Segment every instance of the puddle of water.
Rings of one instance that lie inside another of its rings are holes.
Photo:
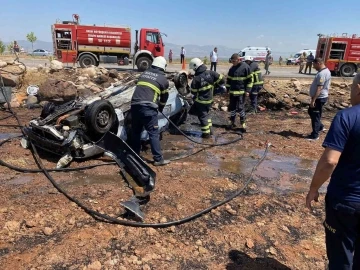
[[[21,135],[21,133],[0,133],[0,140],[4,140],[14,137]]]
[[[19,177],[18,177],[7,182],[8,185],[21,185],[26,184],[32,181],[34,179],[30,176],[21,176]]]
[[[268,153],[266,158],[257,168],[254,172],[254,180],[261,192],[268,193],[283,193],[298,192],[300,193],[308,191],[309,186],[317,164],[317,160],[310,160],[287,156],[282,156],[272,153]],[[200,161],[209,165],[216,169],[227,171],[232,173],[249,175],[252,169],[257,163],[259,158],[263,155],[264,150],[257,150],[241,151],[247,153],[247,157],[242,157],[236,161],[216,158],[216,157],[203,154],[196,155],[195,157],[190,157],[187,161],[197,163]],[[327,185],[326,182],[320,190],[321,193],[326,192]]]
[[[118,184],[123,182],[122,177],[119,175],[92,175],[87,173],[81,172],[73,172],[71,178],[72,180],[63,184],[63,185],[68,186],[68,185],[75,186],[93,185],[100,184]]]

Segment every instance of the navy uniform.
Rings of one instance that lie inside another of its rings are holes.
[[[164,72],[167,64],[164,57],[158,57],[153,60],[152,66],[141,74],[138,80],[131,102],[132,130],[132,149],[138,154],[140,154],[141,146],[141,134],[144,128],[148,133],[155,166],[164,165],[170,162],[163,159],[160,143],[160,132],[158,124],[158,111],[162,112],[162,111],[166,104],[169,94],[168,92],[169,84]]]
[[[199,120],[201,125],[202,135],[203,138],[209,138],[212,133],[212,122],[209,113],[213,99],[214,85],[222,85],[225,83],[224,79],[222,75],[214,71],[207,70],[207,68],[199,58],[194,58],[189,62],[189,67],[195,71],[195,75],[191,84],[191,92],[194,96],[194,110]]]
[[[257,62],[253,61],[253,57],[249,56],[244,58],[245,62],[249,64],[250,68],[250,72],[253,78],[253,86],[250,93],[250,99],[252,108],[255,113],[257,112],[258,98],[258,94],[262,88],[263,86],[263,82],[262,75],[261,71]]]
[[[236,117],[236,113],[239,113],[241,127],[244,131],[246,128],[246,117],[244,105],[245,99],[245,92],[250,93],[253,86],[253,77],[250,71],[250,68],[248,64],[244,62],[240,62],[238,54],[233,54],[232,58],[233,66],[229,70],[226,83],[226,88],[230,95],[229,105],[230,115],[230,120],[231,122],[229,128],[235,128],[236,126],[235,121]]]

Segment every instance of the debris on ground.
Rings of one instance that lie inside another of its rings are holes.
[[[303,138],[311,131],[310,120],[305,110],[309,101],[308,91],[312,79],[266,79],[264,87],[259,96],[259,114],[248,115],[248,129],[243,140],[228,146],[209,148],[191,157],[173,162],[161,168],[155,168],[157,175],[157,186],[146,209],[148,223],[173,221],[190,215],[224,199],[243,186],[253,166],[263,154],[265,142],[273,144],[267,157],[255,171],[253,181],[243,194],[232,201],[191,222],[179,226],[159,229],[124,227],[97,221],[56,191],[43,174],[22,173],[0,166],[0,194],[0,264],[6,269],[197,269],[325,269],[326,260],[324,233],[322,225],[324,217],[324,187],[312,213],[304,208],[305,197],[313,172],[322,149],[322,141],[326,133],[322,133],[319,141],[309,142]],[[27,123],[34,117],[39,116],[42,104],[48,101],[64,102],[77,96],[84,96],[105,91],[107,87],[125,82],[134,84],[139,73],[119,72],[98,67],[91,67],[84,69],[62,68],[56,64],[27,69],[26,73],[13,77],[9,75],[20,73],[24,69],[15,63],[0,62],[0,66],[9,71],[8,82],[14,84],[12,102],[19,104],[14,109],[23,123]],[[132,192],[122,180],[117,166],[103,166],[84,171],[51,173],[57,182],[72,195],[95,210],[118,218],[121,214],[120,203]],[[333,116],[339,110],[349,106],[349,85],[339,79],[332,82],[329,102],[323,115],[325,127],[329,127]],[[38,168],[30,151],[22,148],[18,140],[14,140],[0,147],[0,158],[12,165],[27,168]],[[228,118],[228,97],[216,95],[211,113],[215,136],[214,141],[232,140],[234,134],[223,134]],[[186,152],[200,150],[199,146],[170,131],[164,134],[162,141],[164,155],[174,157],[182,155]],[[180,128],[194,133],[201,131],[197,117],[189,116],[189,120]],[[95,159],[71,163],[71,167],[87,166],[109,161],[108,156]],[[41,152],[42,163],[48,168],[55,168],[58,157]],[[5,137],[20,131],[10,126],[0,128],[0,133]],[[28,95],[26,90],[29,85],[35,85],[40,88],[36,95]],[[14,118],[3,119],[2,124],[15,125]],[[144,156],[151,160],[151,153],[144,151]]]

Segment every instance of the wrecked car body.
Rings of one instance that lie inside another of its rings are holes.
[[[136,77],[126,82],[121,82],[108,88],[97,95],[81,98],[59,105],[52,103],[46,103],[39,117],[30,121],[29,126],[23,129],[25,135],[21,141],[21,145],[26,149],[32,144],[44,150],[62,156],[57,164],[57,168],[65,167],[74,159],[85,159],[101,154],[111,157],[118,165],[125,180],[133,190],[134,195],[130,200],[120,203],[123,207],[141,219],[144,219],[144,214],[140,208],[141,203],[145,203],[149,200],[149,196],[155,187],[156,174],[129,146],[126,142],[131,136],[131,99],[136,86]],[[187,73],[168,74],[169,83],[169,96],[163,112],[171,120],[178,123],[186,120],[189,105],[184,98],[188,93]],[[160,132],[165,131],[170,123],[160,112],[158,116]],[[141,138],[144,142],[148,139],[148,133],[144,129]],[[125,172],[129,174],[130,178],[126,177]]]
[[[124,141],[128,141],[131,136],[131,121],[130,104],[132,96],[136,86],[136,78],[132,77],[132,80],[119,82],[99,93],[85,98],[79,98],[60,105],[56,105],[52,103],[47,103],[44,107],[39,117],[30,121],[29,126],[24,129],[27,137],[22,140],[22,147],[27,148],[30,140],[35,146],[58,155],[62,156],[57,165],[58,168],[66,166],[74,159],[85,159],[103,153],[103,149],[96,146],[96,142],[100,140],[107,132],[111,132]],[[184,71],[179,73],[172,73],[167,75],[170,82],[169,91],[169,97],[163,113],[176,123],[180,123],[186,120],[189,105],[182,97],[188,95],[188,88],[187,75]],[[166,131],[169,124],[167,119],[160,113],[158,115],[160,132]],[[148,134],[144,129],[141,137],[142,141],[148,141]]]

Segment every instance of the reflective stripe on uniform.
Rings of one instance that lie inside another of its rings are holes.
[[[198,92],[207,90],[213,88],[213,86],[211,85],[210,85],[197,89],[191,89],[192,92]]]
[[[228,76],[228,78],[230,78],[232,80],[244,80],[248,77],[234,77]]]
[[[165,101],[165,103],[161,102],[159,102],[160,105],[164,105],[165,107],[166,103]]]
[[[195,101],[202,104],[210,104],[214,101],[212,99],[210,100],[205,100],[207,101],[201,100],[200,101],[197,97],[195,100]]]
[[[255,80],[254,85],[258,85],[263,84],[263,81],[260,81],[259,78],[259,74],[261,74],[261,73],[260,69],[259,71],[254,71]]]
[[[223,75],[221,73],[218,79],[215,83],[215,84],[218,83],[222,78],[223,80]]]
[[[209,124],[205,126],[203,126],[201,127],[202,133],[210,133],[211,132],[210,129],[210,125]]]
[[[230,90],[230,94],[239,95],[243,94],[246,92],[243,90]]]
[[[137,83],[137,85],[150,87],[151,89],[155,91],[159,96],[161,93],[160,89],[156,86],[150,83],[146,82],[143,82],[141,81]]]
[[[211,128],[212,124],[212,120],[210,119],[208,119],[208,123],[210,124],[208,124]]]
[[[253,86],[253,73],[250,74],[245,78],[250,79],[252,80],[247,84],[247,88],[252,88]]]

